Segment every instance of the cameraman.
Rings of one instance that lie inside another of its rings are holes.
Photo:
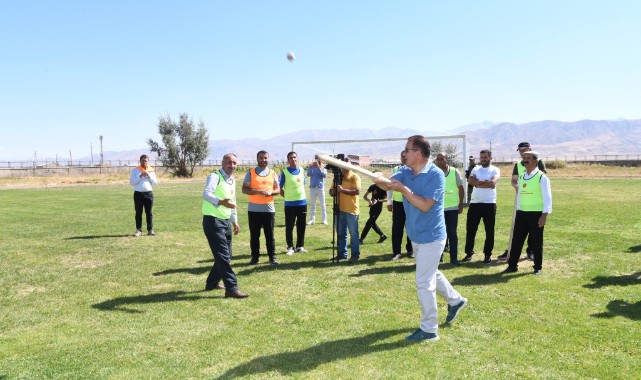
[[[359,216],[359,198],[361,183],[361,178],[350,170],[342,169],[342,178],[336,189],[333,183],[328,193],[333,197],[339,194],[339,211],[337,224],[338,244],[337,250],[338,252],[337,259],[342,260],[347,259],[347,233],[349,230],[350,238],[351,256],[349,260],[350,263],[356,263],[360,257],[359,234],[358,222]],[[345,156],[342,160],[348,163],[348,159]]]

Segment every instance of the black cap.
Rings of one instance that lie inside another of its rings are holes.
[[[530,148],[530,144],[527,142],[522,142],[518,144],[517,151],[522,148]]]
[[[474,156],[469,156],[469,159],[474,159]]]

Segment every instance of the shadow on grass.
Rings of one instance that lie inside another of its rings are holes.
[[[637,253],[641,252],[641,245],[636,245],[638,246],[633,246],[629,248],[629,252],[633,253]]]
[[[613,300],[606,307],[608,311],[596,314],[593,314],[590,316],[598,318],[612,318],[617,316],[621,316],[633,320],[641,320],[641,301],[634,303],[629,303],[625,301],[621,300]]]
[[[500,273],[481,274],[477,274],[459,277],[454,279],[450,281],[452,285],[459,285],[463,286],[476,285],[485,285],[494,284],[507,283],[512,280],[516,279],[520,277],[531,275],[530,273],[504,274]]]
[[[127,234],[123,235],[95,235],[81,236],[77,236],[65,238],[62,240],[69,240],[90,239],[111,238],[134,237],[133,236],[132,234]]]
[[[217,297],[204,297],[197,294],[205,291],[186,292],[184,291],[177,291],[175,292],[170,292],[137,296],[125,297],[121,297],[99,303],[92,305],[93,308],[104,311],[120,311],[130,313],[144,313],[140,310],[126,307],[126,305],[137,304],[145,304],[171,302],[186,301],[192,301],[202,299],[208,299],[223,298],[223,294]]]
[[[244,376],[261,377],[261,375],[275,372],[285,377],[296,377],[327,363],[348,358],[353,358],[371,354],[377,352],[393,350],[408,346],[408,342],[403,339],[396,339],[392,342],[380,343],[379,342],[397,334],[409,332],[405,328],[374,333],[359,337],[343,339],[324,343],[298,351],[280,353],[256,358],[246,363],[238,365],[221,375],[218,379],[231,379]]]
[[[332,258],[328,256],[322,259],[302,261],[296,261],[290,262],[286,261],[288,256],[281,257],[277,254],[277,258],[279,261],[279,265],[269,265],[267,256],[261,254],[259,264],[251,265],[247,262],[243,263],[233,263],[233,268],[244,268],[244,269],[236,271],[237,275],[245,275],[260,271],[287,270],[298,270],[304,268],[322,268],[338,266],[352,266],[373,265],[380,261],[389,261],[389,255],[372,255],[362,258],[356,263],[349,263],[348,260],[341,260],[340,262],[332,261]]]
[[[592,279],[593,283],[583,285],[583,287],[588,288],[599,288],[607,286],[625,286],[641,284],[641,272],[637,272],[629,275],[613,276],[599,276]]]
[[[208,272],[211,270],[211,266],[207,267],[203,267],[183,268],[167,269],[162,271],[153,273],[152,276],[160,276],[181,273],[185,273],[195,275],[200,275]]]

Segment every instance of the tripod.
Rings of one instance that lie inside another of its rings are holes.
[[[336,239],[340,221],[339,222],[340,204],[340,194],[338,191],[338,187],[342,182],[342,173],[339,168],[339,171],[334,170],[333,173],[333,194],[332,217],[332,262],[339,262],[340,258],[336,257]]]

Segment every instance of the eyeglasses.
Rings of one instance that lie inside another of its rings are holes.
[[[406,148],[405,148],[403,152],[406,153],[408,153],[410,151],[417,151],[420,149]]]

